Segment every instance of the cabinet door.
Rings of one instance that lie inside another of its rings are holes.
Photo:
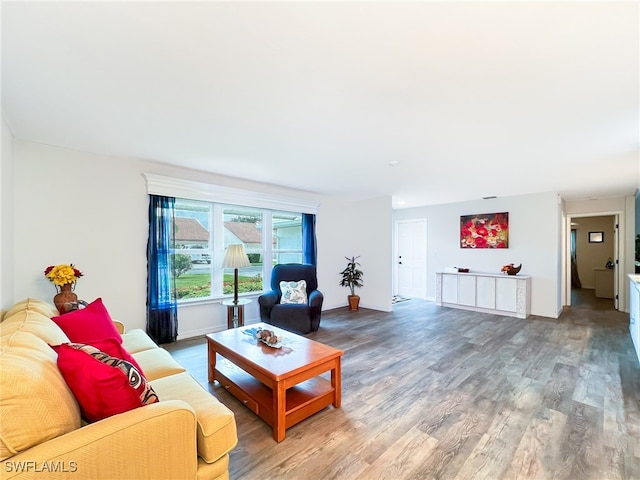
[[[458,304],[458,275],[452,275],[442,274],[442,303],[449,303]]]
[[[477,277],[477,301],[476,305],[481,308],[494,309],[496,308],[496,304],[495,277]]]
[[[502,311],[513,312],[517,312],[517,282],[515,279],[501,278],[496,278],[496,309]]]
[[[634,282],[630,282],[630,332],[637,355],[640,361],[640,291]]]
[[[459,289],[458,294],[459,304],[467,306],[475,306],[476,302],[476,276],[469,276],[461,275],[458,279],[458,287]]]

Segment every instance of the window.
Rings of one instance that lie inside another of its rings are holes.
[[[232,244],[242,243],[252,266],[239,269],[239,294],[264,291],[264,280],[268,279],[273,265],[277,263],[303,263],[302,228],[302,214],[243,206],[181,199],[176,199],[175,214],[175,238],[176,248],[172,253],[172,266],[176,275],[177,299],[181,301],[198,298],[214,298],[233,293],[233,270],[220,268],[226,248]]]
[[[273,256],[272,261],[273,265],[280,263],[303,263],[302,228],[302,215],[286,212],[273,212],[272,217],[273,241]]]
[[[193,298],[208,297],[212,296],[211,283],[211,266],[213,262],[211,235],[212,208],[209,204],[198,202],[190,202],[176,199],[175,212],[175,244],[176,248],[172,254],[172,266],[176,279],[176,294],[178,300]]]

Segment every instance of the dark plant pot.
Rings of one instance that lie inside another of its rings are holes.
[[[351,311],[356,311],[359,309],[359,305],[360,297],[357,295],[348,295],[348,297],[349,307]]]

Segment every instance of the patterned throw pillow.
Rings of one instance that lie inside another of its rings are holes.
[[[92,422],[145,405],[158,402],[158,398],[155,392],[139,370],[129,362],[109,355],[91,345],[70,343],[52,347],[58,354],[58,366],[64,378],[79,404],[82,414],[88,421]]]
[[[308,302],[306,289],[307,285],[305,280],[301,280],[297,282],[290,282],[280,281],[280,288],[282,292],[281,304],[307,304]]]

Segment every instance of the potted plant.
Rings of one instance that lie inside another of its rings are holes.
[[[342,278],[339,284],[344,287],[348,287],[350,290],[350,295],[348,295],[349,306],[351,311],[357,311],[359,306],[360,297],[355,294],[355,287],[363,287],[362,277],[364,272],[358,268],[361,265],[356,261],[358,257],[345,257],[348,261],[346,268],[341,272]]]

